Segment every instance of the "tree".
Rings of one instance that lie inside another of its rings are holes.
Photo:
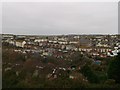
[[[2,76],[3,76],[2,79],[3,77],[2,82],[2,87],[5,88],[15,88],[17,83],[18,83],[18,79],[16,75],[15,71],[11,71],[13,70],[5,72],[4,72]]]
[[[82,67],[81,71],[84,76],[87,77],[88,81],[92,83],[99,83],[99,80],[97,76],[87,64],[86,65]]]
[[[120,53],[119,51],[118,55],[113,58],[113,60],[111,60],[111,61],[108,68],[108,73],[107,71],[108,77],[109,79],[113,79],[116,80],[117,83],[120,83]]]

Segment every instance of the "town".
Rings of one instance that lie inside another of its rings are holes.
[[[105,78],[107,78],[107,72],[109,61],[113,58],[117,56],[120,50],[120,35],[67,35],[20,35],[6,34],[2,34],[2,64],[3,68],[2,70],[4,79],[6,79],[7,80],[3,80],[3,87],[85,87],[89,87],[89,83],[107,83],[109,80]],[[9,86],[8,84],[7,78],[9,78],[8,74],[9,75],[10,75],[15,79]],[[89,74],[92,73],[89,77],[85,72],[85,66],[87,69],[87,66],[89,66],[88,68],[92,68],[92,71],[88,69]],[[64,78],[65,80],[66,81],[62,82]],[[74,82],[74,85],[70,83]],[[99,78],[103,78],[101,79],[99,81]],[[114,80],[114,78],[112,82],[113,84]],[[46,82],[47,83],[42,83],[42,82]],[[8,86],[4,86],[4,85],[8,85]],[[16,86],[13,85],[16,84]],[[53,85],[55,84],[56,86]]]

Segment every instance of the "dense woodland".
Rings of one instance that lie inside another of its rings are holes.
[[[97,59],[101,60],[102,63],[99,65],[93,63],[93,58],[90,57],[92,56],[87,55],[87,53],[83,55],[79,52],[75,52],[71,55],[70,59],[72,59],[72,61],[66,60],[59,60],[51,56],[47,57],[44,58],[39,55],[41,54],[36,54],[30,53],[24,54],[16,52],[13,51],[14,48],[18,48],[7,44],[5,44],[3,45],[2,56],[2,61],[3,63],[2,68],[3,66],[2,80],[3,88],[120,88],[120,52],[117,56],[113,57],[109,57],[105,58],[95,57]],[[62,70],[57,72],[57,78],[47,78],[50,72],[51,73],[53,68],[57,68],[56,67],[70,67],[74,70],[71,70],[67,69],[66,71]],[[35,66],[37,65],[45,67],[43,69],[39,69],[39,74],[36,75],[35,72],[36,68]],[[72,75],[76,77],[75,79],[72,79],[68,77],[71,75]],[[16,65],[16,63],[18,64],[20,65]]]

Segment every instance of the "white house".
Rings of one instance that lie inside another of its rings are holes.
[[[19,47],[24,47],[24,46],[26,43],[26,41],[19,40],[18,39],[15,43],[16,46]]]
[[[109,54],[107,55],[113,57],[117,55],[118,55],[118,54],[120,51],[120,49],[118,47],[114,47],[114,50],[110,52],[106,53]]]

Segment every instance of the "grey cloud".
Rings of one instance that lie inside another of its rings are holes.
[[[2,17],[3,21],[2,20],[3,26],[3,33],[23,34],[70,34],[74,33],[79,34],[95,34],[93,33],[101,34],[99,33],[106,34],[114,34],[118,32],[118,24],[117,19],[118,21],[117,10],[117,3],[113,2],[103,2],[99,3],[91,2],[87,3],[79,2],[70,3],[72,2],[57,2],[59,3],[51,2],[41,2],[37,3],[33,2],[32,3],[28,2],[17,3],[13,2],[15,3],[3,3],[3,13]]]

